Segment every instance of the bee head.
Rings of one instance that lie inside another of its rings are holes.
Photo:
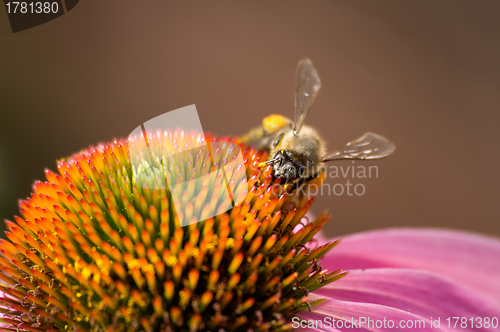
[[[281,178],[282,184],[292,182],[297,179],[301,177],[304,170],[300,162],[294,158],[292,153],[288,150],[279,150],[272,159],[273,163],[273,178]]]

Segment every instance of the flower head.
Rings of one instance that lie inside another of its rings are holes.
[[[284,190],[278,181],[272,181],[269,166],[262,174],[256,165],[265,155],[242,145],[244,165],[236,165],[245,170],[248,178],[248,193],[241,203],[229,210],[207,219],[194,217],[216,208],[224,186],[185,187],[174,192],[155,184],[159,174],[143,170],[156,162],[176,163],[172,173],[165,174],[169,183],[179,183],[196,176],[199,159],[205,157],[202,149],[177,161],[171,156],[161,158],[161,149],[153,149],[136,164],[128,157],[129,142],[121,140],[88,149],[58,162],[58,174],[46,170],[46,182],[36,181],[32,197],[20,202],[21,217],[15,217],[15,222],[7,221],[7,240],[0,240],[1,290],[4,294],[0,299],[5,322],[13,329],[32,331],[235,331],[251,329],[255,331],[282,331],[290,329],[289,319],[296,313],[310,307],[308,293],[346,275],[339,270],[328,273],[318,262],[337,242],[327,243],[314,249],[307,246],[328,219],[324,216],[306,223],[302,221],[313,201],[299,203],[295,208],[287,210],[295,193]],[[177,131],[149,136],[150,143],[189,145],[197,137]],[[219,139],[220,144],[237,144],[237,140]],[[174,208],[181,201],[182,211]],[[228,161],[222,157],[219,162],[223,165]]]

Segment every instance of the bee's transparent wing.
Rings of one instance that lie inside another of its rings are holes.
[[[379,159],[390,155],[395,151],[396,145],[383,136],[372,133],[367,133],[359,138],[346,144],[344,147],[333,151],[324,156],[323,161],[343,160],[350,159],[360,160]]]
[[[299,132],[304,122],[308,112],[316,97],[320,89],[321,85],[320,79],[316,70],[313,65],[311,60],[307,58],[303,58],[299,63],[296,70],[294,86],[295,90],[295,112],[294,125],[293,129],[295,135]]]

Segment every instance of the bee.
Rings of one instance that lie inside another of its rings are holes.
[[[320,89],[321,83],[318,73],[310,59],[304,58],[299,63],[296,69],[294,85],[295,93],[295,115],[293,121],[281,115],[273,114],[263,118],[262,126],[252,130],[246,135],[242,137],[242,141],[257,148],[268,152],[267,160],[258,166],[263,167],[272,163],[272,174],[274,179],[280,178],[282,184],[293,185],[297,188],[303,184],[315,178],[321,173],[323,164],[330,161],[341,160],[367,160],[387,157],[395,151],[395,145],[383,136],[369,132],[337,149],[327,152],[326,145],[319,133],[313,127],[303,124]]]

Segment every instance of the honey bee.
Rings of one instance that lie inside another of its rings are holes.
[[[299,63],[296,70],[294,86],[295,90],[295,115],[293,121],[281,115],[273,114],[263,119],[262,126],[252,130],[246,135],[242,137],[242,141],[257,148],[268,152],[268,160],[258,165],[261,167],[272,164],[273,168],[272,174],[275,179],[280,178],[282,184],[293,184],[297,188],[303,184],[315,178],[321,173],[323,164],[330,161],[339,160],[366,160],[383,158],[395,152],[395,145],[383,136],[369,132],[337,149],[327,152],[326,145],[317,130],[310,126],[304,124],[307,115],[321,87],[321,82],[316,69],[310,59],[304,58]]]

